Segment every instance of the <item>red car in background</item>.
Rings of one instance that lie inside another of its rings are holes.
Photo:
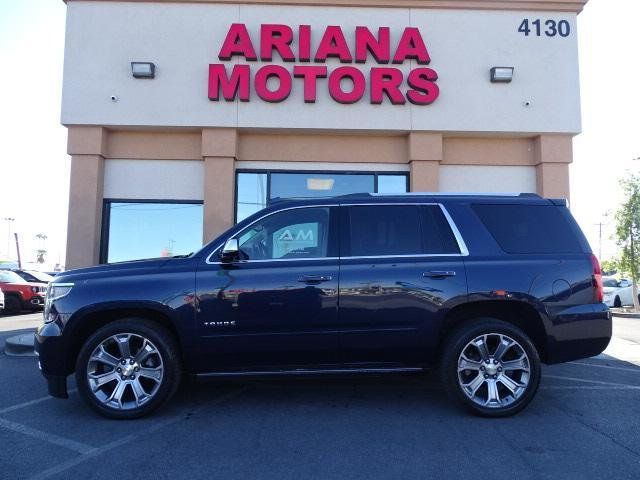
[[[18,313],[23,310],[41,310],[45,305],[46,288],[46,283],[29,283],[14,272],[0,270],[0,289],[4,292],[5,300],[4,313],[9,314],[13,314]]]

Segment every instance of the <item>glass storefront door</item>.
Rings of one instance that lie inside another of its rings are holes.
[[[266,207],[269,201],[278,198],[316,198],[329,197],[357,193],[404,193],[408,191],[408,173],[400,172],[335,172],[263,171],[246,171],[237,171],[236,222],[241,221],[256,212]]]

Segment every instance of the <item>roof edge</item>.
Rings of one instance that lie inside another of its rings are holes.
[[[238,4],[309,6],[365,7],[406,8],[451,9],[478,10],[518,10],[567,12],[580,13],[589,0],[82,0],[97,2],[120,2],[125,1],[143,3],[185,3]],[[62,0],[66,3],[72,2],[77,0]]]

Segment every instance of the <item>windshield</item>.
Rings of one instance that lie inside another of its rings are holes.
[[[0,271],[0,282],[5,283],[25,283],[25,281],[18,275],[14,272],[10,271]]]
[[[51,275],[45,274],[47,273],[31,270],[26,270],[25,273],[27,273],[34,277],[35,277],[36,280],[41,282],[46,283],[50,282],[53,278]]]

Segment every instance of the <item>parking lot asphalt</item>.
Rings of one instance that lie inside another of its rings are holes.
[[[479,419],[460,410],[447,399],[432,375],[419,375],[241,381],[184,385],[169,406],[150,417],[134,421],[112,421],[97,416],[82,403],[70,381],[70,400],[48,398],[35,358],[0,355],[0,479],[127,479],[132,478],[353,479],[471,478],[530,479],[640,478],[640,319],[614,319],[614,339],[604,355],[567,364],[544,367],[540,391],[531,405],[518,416],[504,419]],[[39,314],[0,318],[0,347],[8,336],[29,331],[41,320]]]

